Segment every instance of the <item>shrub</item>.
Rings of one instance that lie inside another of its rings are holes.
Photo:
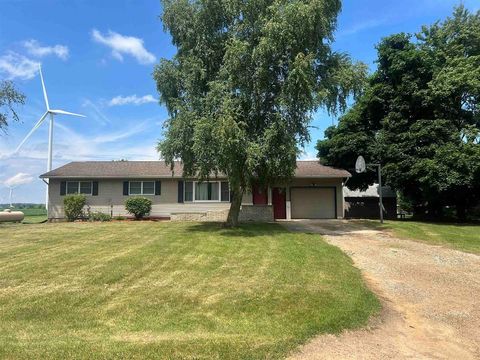
[[[74,221],[79,218],[83,216],[83,208],[86,203],[86,199],[85,195],[81,194],[77,194],[73,195],[69,195],[65,196],[63,203],[64,203],[64,209],[65,215],[69,221]]]
[[[143,197],[133,197],[126,200],[125,207],[127,211],[128,212],[134,215],[137,220],[143,218],[144,216],[149,214],[151,210],[152,202],[151,200]]]
[[[126,218],[127,217],[123,216],[117,215],[119,216],[114,216],[113,219],[119,221],[126,220]]]
[[[112,217],[108,214],[107,214],[100,212],[93,212],[89,214],[89,221],[98,221],[102,222],[111,221]]]

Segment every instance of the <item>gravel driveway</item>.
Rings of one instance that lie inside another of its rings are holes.
[[[480,256],[469,254],[446,248],[396,238],[386,232],[366,229],[357,223],[338,220],[303,220],[283,223],[291,230],[298,231],[321,233],[329,243],[339,247],[352,258],[356,266],[361,270],[368,285],[382,301],[383,309],[380,315],[372,320],[368,328],[361,330],[344,332],[340,335],[322,335],[315,338],[292,355],[291,359],[330,359],[334,358],[351,359],[480,359]]]

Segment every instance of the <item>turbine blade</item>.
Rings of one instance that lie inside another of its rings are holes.
[[[35,131],[42,123],[48,114],[48,111],[44,113],[44,114],[38,121],[31,130],[17,147],[14,153],[17,153],[22,146],[26,141]]]
[[[87,117],[85,116],[80,114],[69,112],[62,110],[49,110],[50,113],[61,115],[68,115],[82,117]]]
[[[39,64],[39,71],[42,84],[43,91],[45,103],[46,105],[47,111],[49,110],[49,106],[47,94],[46,89],[44,82],[43,76],[41,68],[41,64]]]

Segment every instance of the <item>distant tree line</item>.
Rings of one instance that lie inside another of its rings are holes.
[[[14,203],[12,204],[15,209],[44,209],[45,207],[45,205],[43,204],[29,203]],[[7,204],[0,204],[0,209],[3,209],[10,208],[10,204],[9,203]]]

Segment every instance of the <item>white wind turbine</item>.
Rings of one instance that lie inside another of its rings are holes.
[[[39,63],[39,71],[42,84],[44,98],[46,107],[46,111],[18,146],[15,151],[16,154],[22,146],[26,141],[40,126],[47,117],[50,114],[49,131],[48,153],[47,168],[47,172],[51,171],[52,167],[53,136],[54,118],[55,115],[68,115],[82,117],[86,116],[62,110],[58,110],[50,109],[46,90],[41,69],[41,65]],[[48,212],[48,187],[47,185],[46,200],[46,208]]]

